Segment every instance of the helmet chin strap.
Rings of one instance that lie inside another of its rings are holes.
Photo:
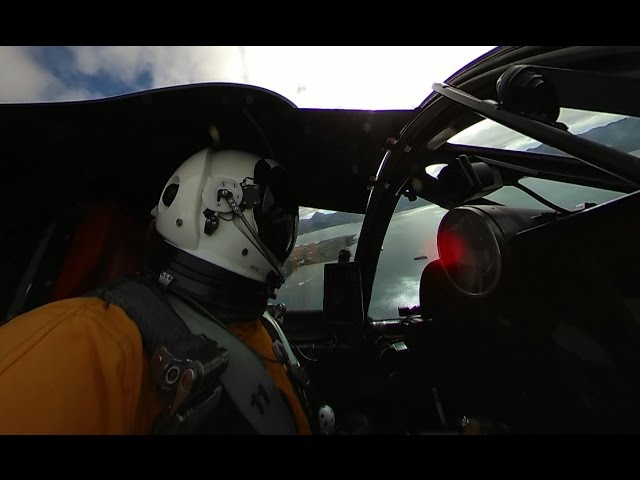
[[[239,229],[266,259],[275,271],[281,284],[285,284],[285,280],[283,272],[274,256],[260,239],[258,234],[248,221],[234,199],[232,192],[226,189],[221,189],[219,192],[220,197],[225,199],[235,215],[242,220],[250,235],[248,235],[244,230]]]

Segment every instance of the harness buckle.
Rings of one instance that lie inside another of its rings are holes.
[[[193,341],[186,349],[184,344],[175,346],[172,351],[182,351],[183,355],[177,356],[165,346],[159,347],[151,358],[151,372],[153,380],[160,389],[169,392],[173,392],[173,399],[170,403],[168,408],[158,419],[154,428],[154,433],[192,433],[199,424],[201,420],[210,414],[217,406],[221,397],[222,387],[219,381],[220,376],[228,364],[229,353],[226,349],[217,346],[217,342],[200,335],[196,345]]]

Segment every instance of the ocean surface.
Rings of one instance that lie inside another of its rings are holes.
[[[436,243],[437,228],[446,211],[435,204],[422,207],[397,213],[392,218],[384,242],[373,287],[372,299],[369,314],[373,318],[390,318],[398,315],[398,307],[419,305],[419,284],[422,271],[427,263],[438,258]],[[284,286],[279,289],[276,301],[285,303],[288,310],[322,310],[324,263],[302,266],[297,269],[287,278]],[[363,223],[349,223],[307,233],[298,237],[296,245],[309,245],[328,239],[349,235],[359,235]],[[349,248],[355,254],[357,243]],[[424,257],[428,258],[415,260],[415,257]],[[335,252],[336,259],[339,252]]]

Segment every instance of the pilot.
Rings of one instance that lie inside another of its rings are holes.
[[[284,281],[282,266],[297,240],[298,210],[285,169],[279,164],[242,151],[205,149],[188,158],[168,180],[154,209],[156,244],[152,247],[143,272],[122,277],[81,297],[53,302],[18,316],[0,328],[0,434],[256,433],[261,434],[308,434],[312,432],[307,378],[276,321],[266,310],[268,301]]]

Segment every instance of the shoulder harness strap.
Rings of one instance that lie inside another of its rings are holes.
[[[150,356],[151,373],[155,383],[162,390],[174,393],[168,409],[155,421],[153,433],[193,433],[213,412],[219,403],[223,386],[241,412],[258,433],[295,433],[295,425],[289,412],[288,421],[280,415],[266,423],[258,418],[265,414],[252,406],[251,400],[238,404],[238,386],[253,378],[259,378],[258,385],[266,385],[266,389],[276,388],[266,370],[253,351],[230,332],[221,328],[206,331],[196,335],[185,323],[184,314],[187,310],[179,307],[183,312],[181,317],[166,297],[153,282],[141,276],[128,275],[85,295],[100,298],[123,309],[137,325],[140,331],[144,349]],[[230,358],[239,361],[239,356],[245,356],[248,350],[257,361],[247,364],[242,360],[242,379],[233,379],[239,372],[239,368],[231,368],[233,375],[227,375]],[[275,396],[274,403],[279,404],[278,412],[286,411],[282,398]]]

